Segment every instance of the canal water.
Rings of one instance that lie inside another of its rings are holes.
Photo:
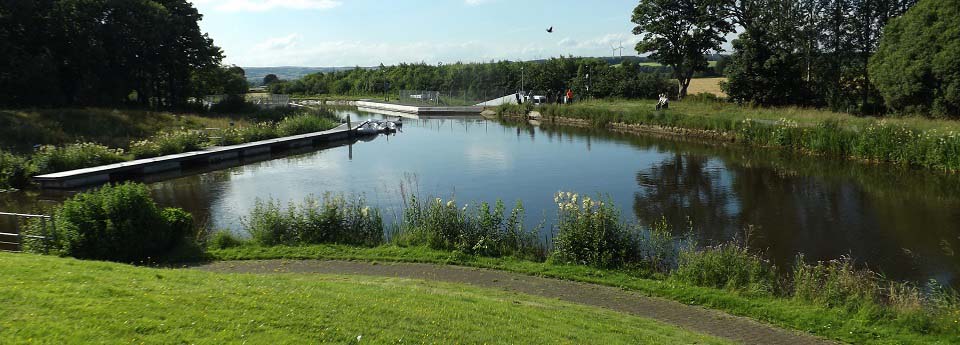
[[[848,255],[891,278],[921,282],[933,279],[956,286],[960,284],[960,175],[789,154],[776,151],[584,129],[505,123],[474,117],[441,117],[404,120],[403,132],[339,147],[154,183],[154,194],[163,205],[185,208],[210,227],[242,232],[242,219],[259,199],[272,199],[288,202],[331,193],[365,197],[369,204],[381,208],[388,223],[402,214],[403,194],[457,200],[461,205],[503,199],[508,206],[521,199],[527,212],[527,224],[532,227],[545,221],[547,234],[557,212],[552,196],[560,190],[609,197],[621,208],[625,220],[649,223],[664,217],[680,232],[692,231],[701,244],[719,243],[737,239],[763,251],[780,266],[789,266],[800,252],[809,260],[828,260]],[[24,212],[53,203],[63,196],[30,193],[0,194],[0,207]],[[396,118],[352,109],[338,111],[354,120]]]

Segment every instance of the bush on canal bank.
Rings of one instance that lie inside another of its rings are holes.
[[[29,179],[32,174],[33,165],[29,164],[29,159],[0,149],[0,191],[11,189],[19,189],[24,187],[29,184]]]
[[[158,207],[150,195],[149,189],[141,184],[127,183],[115,185],[108,185],[93,191],[78,194],[67,200],[53,212],[52,227],[35,220],[28,225],[27,235],[47,236],[47,240],[31,240],[24,243],[25,250],[33,252],[44,252],[83,259],[104,260],[131,263],[155,262],[163,258],[178,246],[183,245],[196,235],[192,215],[180,209]]]
[[[42,146],[31,158],[31,162],[35,167],[37,174],[44,174],[110,164],[122,162],[128,159],[122,149],[114,149],[101,145],[93,143],[77,143],[62,147],[58,147],[50,145]]]

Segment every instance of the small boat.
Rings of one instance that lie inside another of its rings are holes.
[[[383,128],[384,132],[392,133],[397,131],[397,127],[396,123],[388,121],[386,121],[380,124]]]
[[[357,134],[366,135],[376,135],[382,131],[379,124],[374,122],[366,121],[358,126],[356,130]]]

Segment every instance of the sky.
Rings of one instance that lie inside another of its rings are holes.
[[[637,0],[568,1],[564,0],[400,0],[396,1],[342,0],[192,0],[204,17],[200,25],[226,53],[225,63],[248,67],[297,66],[319,67],[392,65],[402,62],[448,63],[499,60],[528,60],[570,55],[577,56],[611,56],[614,46],[623,45],[623,56],[638,55],[634,49],[639,37],[632,35],[630,17]],[[554,33],[548,34],[545,29],[554,26]]]

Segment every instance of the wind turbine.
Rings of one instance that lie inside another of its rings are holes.
[[[621,40],[619,43],[619,47],[615,48],[618,49],[620,54],[619,56],[622,61],[623,57],[623,51],[624,47]]]

